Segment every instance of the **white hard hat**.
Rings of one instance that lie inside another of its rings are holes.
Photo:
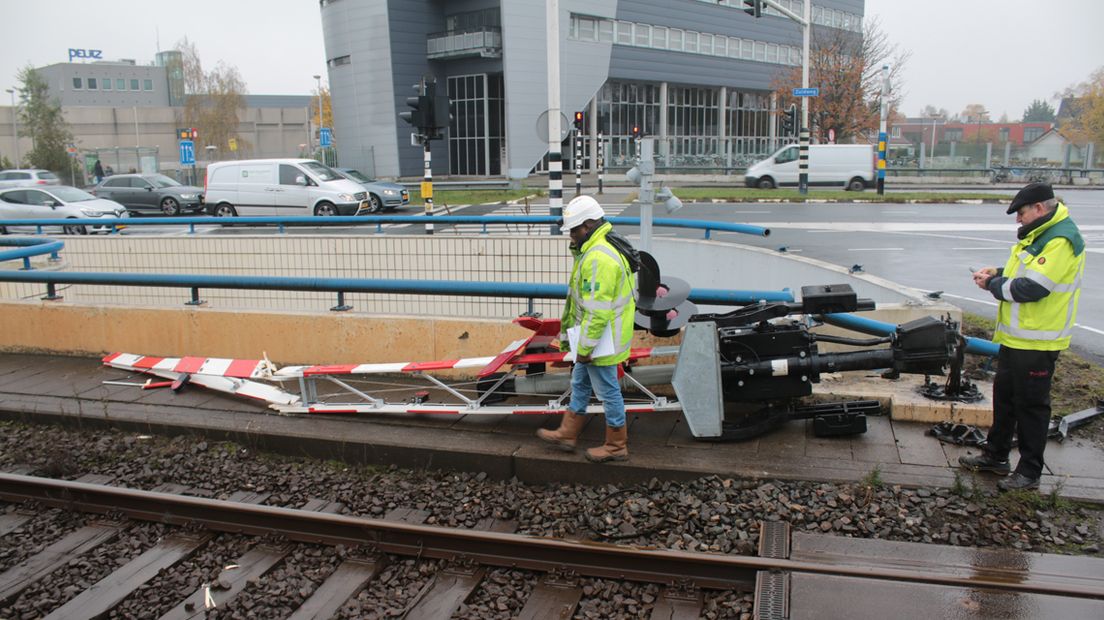
[[[603,218],[605,215],[604,211],[600,205],[594,198],[585,195],[577,197],[570,201],[563,211],[563,223],[561,227],[561,232],[569,232],[573,228],[580,225],[589,220],[595,220]]]

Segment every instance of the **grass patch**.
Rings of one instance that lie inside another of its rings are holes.
[[[456,190],[434,191],[434,206],[439,207],[443,205],[460,205],[479,204],[491,202],[503,202],[520,199],[529,196],[535,195],[539,197],[545,195],[547,190],[531,189],[505,190]],[[421,196],[420,190],[414,189],[410,191],[410,205],[425,206]]]
[[[864,486],[873,489],[881,488],[885,484],[882,478],[880,467],[877,465],[861,479],[860,483]]]
[[[795,202],[804,202],[809,200],[847,202],[903,203],[913,201],[933,203],[944,203],[957,200],[982,200],[990,202],[1006,202],[1012,198],[1011,194],[1007,195],[973,192],[890,192],[880,196],[873,191],[851,192],[841,190],[812,190],[806,195],[801,195],[797,189],[785,189],[765,190],[737,187],[683,187],[675,189],[676,195],[684,201],[721,199],[730,202],[739,202],[765,200],[775,200]]]

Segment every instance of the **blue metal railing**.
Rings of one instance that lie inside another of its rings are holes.
[[[30,257],[50,254],[53,261],[58,259],[58,253],[64,246],[63,242],[47,238],[17,238],[0,239],[0,246],[17,246],[23,249],[0,251],[0,263],[10,260],[23,259],[24,263],[23,270],[31,270]]]
[[[0,226],[36,226],[36,234],[44,234],[44,227],[60,227],[64,225],[109,226],[111,233],[116,233],[120,227],[145,226],[189,226],[189,232],[194,233],[196,225],[275,225],[281,233],[288,226],[376,225],[376,232],[382,232],[382,225],[389,223],[414,224],[452,224],[471,223],[484,224],[483,233],[487,233],[486,225],[503,223],[518,224],[552,224],[560,220],[552,216],[431,216],[429,220],[423,215],[373,215],[369,216],[345,216],[229,217],[223,218],[201,217],[145,218],[127,218],[119,220],[67,220],[63,222],[56,219],[0,220]],[[702,220],[691,220],[668,218],[654,218],[653,226],[685,228],[703,230],[707,239],[713,231],[769,236],[771,230],[759,226]],[[614,224],[630,226],[640,226],[640,217],[607,217]]]
[[[339,306],[343,306],[343,296],[347,293],[380,293],[486,297],[507,297],[533,299],[565,299],[567,294],[567,285],[553,284],[435,280],[332,278],[316,277],[238,276],[94,272],[24,271],[0,271],[0,281],[47,284],[47,298],[56,298],[56,284],[145,286],[192,289],[192,304],[198,303],[198,289],[241,289],[328,292],[340,294]],[[707,289],[694,289],[689,299],[696,303],[715,305],[744,305],[761,301],[794,301],[790,290],[766,291]]]

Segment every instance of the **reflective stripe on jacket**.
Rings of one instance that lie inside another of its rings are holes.
[[[615,354],[592,359],[592,364],[602,366],[612,365],[625,361],[629,356],[635,317],[634,287],[628,262],[606,239],[606,235],[613,227],[607,221],[598,228],[576,253],[568,288],[569,292],[562,318],[562,330],[576,326],[582,327],[578,354],[590,355],[608,325],[612,326]]]
[[[1059,204],[1053,218],[1012,247],[1011,253],[1001,275],[1006,278],[1001,288],[1001,298],[993,342],[1013,348],[1029,350],[1060,351],[1069,347],[1073,327],[1075,323],[1085,263],[1084,243],[1064,204]],[[1046,289],[1048,294],[1036,301],[1014,302],[1011,288],[1014,278],[1026,278]]]

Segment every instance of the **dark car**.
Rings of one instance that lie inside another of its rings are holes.
[[[203,189],[198,187],[182,185],[173,179],[162,174],[125,174],[108,177],[90,191],[97,196],[123,204],[130,211],[151,211],[160,212],[166,215],[178,215],[185,211],[200,213],[203,209]]]
[[[337,172],[349,179],[363,186],[368,192],[369,207],[365,212],[372,213],[377,213],[385,209],[391,210],[409,204],[409,191],[401,185],[395,183],[375,180],[354,169],[348,168],[337,168]]]

